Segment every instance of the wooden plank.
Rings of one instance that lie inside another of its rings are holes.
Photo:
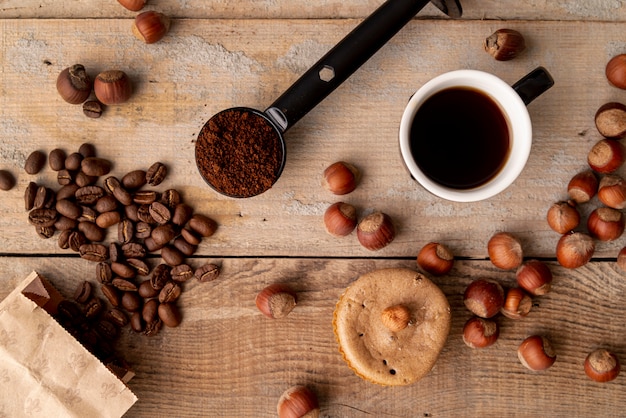
[[[361,274],[383,267],[414,267],[413,261],[357,259],[346,260],[229,258],[222,260],[223,274],[217,281],[209,283],[187,282],[179,303],[184,319],[179,328],[164,330],[152,339],[124,331],[118,347],[138,374],[129,384],[140,400],[128,413],[128,417],[175,416],[179,417],[208,416],[273,417],[279,394],[293,384],[307,384],[318,393],[323,416],[359,417],[364,416],[527,416],[529,410],[540,411],[542,416],[618,416],[626,406],[626,380],[621,376],[614,382],[603,384],[592,383],[584,374],[582,364],[588,352],[598,347],[612,348],[622,360],[626,359],[623,325],[626,321],[623,275],[608,262],[596,263],[575,271],[567,271],[550,262],[555,278],[552,292],[535,300],[535,304],[528,318],[517,321],[498,317],[502,335],[495,346],[482,350],[470,350],[461,340],[462,326],[470,316],[463,306],[462,295],[466,286],[477,277],[491,277],[506,286],[514,285],[513,274],[496,271],[489,262],[459,261],[449,276],[436,279],[451,303],[453,320],[450,337],[434,369],[422,380],[408,387],[386,388],[365,382],[351,372],[339,355],[331,324],[334,305],[345,288]],[[71,296],[78,281],[84,278],[94,281],[89,263],[73,258],[31,258],[1,257],[0,269],[4,274],[0,300],[33,269],[50,278],[63,294]],[[298,291],[299,303],[291,314],[283,320],[270,320],[259,313],[254,304],[255,294],[266,285],[275,282],[287,282]],[[557,361],[551,369],[537,373],[526,370],[516,358],[517,345],[529,334],[542,334],[550,338],[557,351]]]
[[[152,1],[148,0],[145,10],[156,10],[176,18],[213,19],[241,19],[256,18],[285,19],[294,18],[313,19],[362,18],[369,15],[383,0],[352,1],[322,0],[316,2],[298,1],[263,1],[245,0],[234,2],[219,0],[174,0]],[[536,0],[519,2],[514,5],[496,0],[460,0],[464,10],[464,19],[469,20],[485,19],[490,20],[582,20],[621,21],[626,18],[626,7],[620,1],[592,0],[581,1],[573,0],[565,0],[556,2],[545,0]],[[128,11],[115,1],[102,0],[87,2],[71,2],[61,6],[53,0],[34,1],[4,0],[0,6],[0,18],[133,18],[136,13]],[[438,9],[429,4],[420,12],[419,17],[440,18],[445,17]]]
[[[50,169],[35,177],[21,171],[25,158],[32,150],[59,147],[71,152],[86,140],[96,145],[100,156],[114,160],[113,174],[120,175],[160,160],[169,165],[171,174],[161,188],[178,188],[197,211],[215,217],[221,226],[214,238],[200,247],[200,254],[228,256],[292,255],[413,257],[422,245],[431,240],[446,242],[458,256],[486,258],[486,242],[495,231],[507,230],[521,236],[528,256],[553,257],[558,235],[549,229],[544,219],[550,204],[566,197],[566,185],[572,175],[585,168],[587,151],[599,138],[593,123],[593,114],[604,102],[626,100],[623,92],[609,86],[604,76],[604,66],[610,57],[626,50],[621,23],[577,22],[510,22],[510,26],[524,32],[530,48],[517,60],[499,63],[482,51],[483,38],[501,26],[501,21],[456,22],[428,20],[412,22],[350,79],[287,133],[288,160],[284,173],[273,189],[256,198],[240,200],[225,198],[211,191],[198,176],[194,161],[194,140],[201,126],[215,112],[233,106],[267,107],[301,74],[359,22],[352,20],[182,20],[175,22],[170,35],[159,44],[143,45],[130,36],[126,20],[4,20],[0,21],[2,72],[0,76],[0,136],[3,142],[0,165],[17,173],[18,187],[3,195],[0,246],[12,254],[59,252],[53,243],[35,237],[27,226],[22,197],[27,183],[32,180],[51,186],[56,182]],[[459,68],[473,68],[492,72],[511,84],[537,65],[545,65],[556,79],[555,87],[530,105],[535,141],[528,165],[516,183],[499,196],[479,203],[456,204],[433,197],[410,180],[398,156],[397,131],[403,108],[413,91],[436,74]],[[325,208],[339,199],[319,186],[323,168],[341,158],[352,162],[362,169],[363,179],[357,191],[340,199],[353,203],[362,215],[377,209],[387,212],[395,220],[399,233],[394,244],[375,254],[361,248],[354,236],[335,240],[325,233],[321,220]],[[113,67],[126,70],[135,82],[135,94],[128,104],[110,107],[99,121],[83,117],[80,108],[63,103],[55,90],[55,79],[62,68],[80,61],[94,73]],[[598,245],[597,257],[615,257],[624,240]],[[587,213],[598,204],[594,202],[581,208]]]

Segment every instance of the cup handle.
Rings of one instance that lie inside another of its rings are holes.
[[[530,104],[535,99],[554,85],[554,81],[552,77],[544,67],[538,67],[532,71],[515,83],[512,87],[521,98],[526,105]]]

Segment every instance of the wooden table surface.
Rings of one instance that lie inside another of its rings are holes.
[[[213,217],[220,225],[215,235],[205,240],[188,262],[195,267],[209,261],[222,265],[221,278],[211,283],[188,282],[179,302],[184,322],[151,338],[124,331],[118,346],[137,374],[129,385],[139,398],[126,417],[274,417],[279,394],[294,384],[306,384],[318,394],[323,417],[580,416],[621,416],[626,408],[625,377],[603,385],[587,379],[582,367],[586,354],[598,347],[609,348],[626,362],[626,279],[614,261],[626,238],[598,245],[592,262],[573,271],[557,264],[554,250],[559,237],[544,220],[550,204],[567,197],[567,181],[585,167],[588,150],[600,137],[594,125],[594,112],[607,101],[626,101],[626,93],[608,85],[603,71],[610,57],[626,51],[626,5],[616,0],[576,0],[509,2],[494,0],[463,0],[464,18],[452,22],[430,5],[339,88],[287,133],[287,165],[275,187],[258,197],[240,200],[219,196],[204,183],[195,168],[194,143],[201,126],[217,111],[239,105],[263,109],[382,2],[334,0],[149,1],[146,10],[157,10],[173,17],[172,29],[162,41],[148,46],[134,38],[130,29],[134,15],[114,1],[64,2],[49,0],[5,0],[0,3],[0,169],[13,171],[18,183],[12,191],[0,192],[0,298],[4,297],[33,269],[48,277],[68,297],[81,278],[96,282],[93,264],[57,246],[56,239],[40,239],[28,223],[23,197],[29,181],[57,188],[56,174],[47,168],[37,175],[27,175],[22,168],[31,151],[61,148],[72,153],[84,142],[95,144],[98,155],[114,162],[114,176],[161,161],[169,167],[169,175],[159,189],[177,188],[195,211]],[[486,70],[512,83],[540,64],[555,78],[555,86],[529,106],[534,129],[534,143],[528,164],[516,182],[500,195],[478,203],[453,203],[432,196],[410,179],[400,160],[397,133],[402,110],[412,93],[429,79],[445,71],[464,68]],[[450,337],[434,369],[422,380],[407,387],[383,387],[360,380],[342,361],[331,324],[334,306],[344,289],[361,274],[383,267],[417,268],[414,256],[429,240],[447,244],[457,257],[454,269],[444,277],[434,278],[451,301],[453,319]],[[517,322],[500,317],[501,337],[493,347],[474,351],[461,342],[462,327],[471,314],[463,308],[463,290],[472,280],[486,276],[511,287],[515,282],[514,272],[498,270],[487,258],[487,241],[495,231],[507,231],[521,238],[526,257],[546,260],[554,274],[553,292],[537,299],[530,316]],[[93,74],[106,69],[122,69],[130,75],[136,89],[129,103],[108,107],[100,119],[86,119],[79,107],[62,102],[54,86],[59,71],[80,62]],[[354,204],[361,215],[378,209],[391,215],[399,232],[391,245],[375,253],[361,248],[354,234],[340,239],[327,235],[321,219],[326,207],[340,199]],[[298,291],[299,305],[285,320],[264,318],[255,307],[254,297],[266,284],[288,282]],[[515,348],[529,334],[547,335],[559,355],[554,366],[545,372],[530,372],[519,363]],[[516,29],[525,35],[529,48],[514,61],[496,62],[481,49],[484,38],[500,27]],[[324,167],[337,160],[351,161],[364,175],[355,193],[339,198],[320,187]],[[596,198],[581,208],[585,215],[599,205]]]

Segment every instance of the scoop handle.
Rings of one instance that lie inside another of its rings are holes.
[[[305,73],[268,108],[265,112],[284,133],[332,92],[372,56],[418,13],[430,0],[388,0],[356,27]]]

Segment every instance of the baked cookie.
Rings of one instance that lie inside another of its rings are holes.
[[[447,339],[450,330],[451,316],[449,303],[445,295],[434,283],[421,273],[405,268],[379,269],[362,275],[347,288],[336,305],[333,318],[333,326],[339,349],[350,368],[359,376],[368,381],[383,385],[408,385],[425,376],[433,367]]]

